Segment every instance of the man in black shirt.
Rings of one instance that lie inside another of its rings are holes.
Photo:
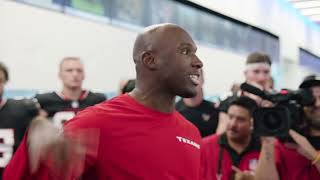
[[[62,91],[58,92],[54,92],[41,94],[37,94],[35,97],[40,105],[42,110],[44,110],[48,118],[52,120],[55,126],[61,127],[64,122],[72,118],[77,112],[82,110],[87,107],[97,104],[106,100],[105,94],[99,93],[94,93],[83,89],[82,84],[85,76],[84,71],[84,67],[79,57],[66,57],[60,62],[59,77],[63,84]]]
[[[218,118],[219,112],[217,108],[215,108],[213,103],[209,101],[203,99],[203,91],[202,86],[203,88],[204,79],[202,71],[201,70],[200,80],[200,84],[196,87],[197,91],[197,95],[195,97],[191,98],[184,98],[179,101],[176,105],[176,109],[188,120],[192,123],[198,128],[200,132],[202,137],[204,137],[215,133],[217,126],[218,122]]]
[[[9,79],[8,71],[5,65],[0,62],[0,179],[2,176],[2,172],[4,168],[10,160],[13,154],[19,145],[32,119],[38,115],[38,109],[35,102],[31,100],[24,99],[20,100],[10,99],[3,99],[4,86]]]

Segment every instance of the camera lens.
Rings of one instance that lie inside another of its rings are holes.
[[[268,128],[270,130],[276,130],[281,127],[281,118],[279,114],[275,112],[271,113],[271,112],[267,113],[266,113],[263,120],[266,128]]]

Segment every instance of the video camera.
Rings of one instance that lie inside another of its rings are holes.
[[[247,83],[243,83],[240,87],[242,91],[243,90],[258,96],[265,100],[271,101],[274,105],[274,107],[260,107],[253,112],[254,123],[254,127],[253,134],[258,137],[263,136],[273,136],[281,138],[287,138],[289,129],[293,129],[299,132],[301,132],[305,124],[303,117],[303,106],[309,106],[314,103],[314,99],[312,94],[309,89],[301,89],[294,91],[286,89],[282,89],[279,93],[268,93],[263,91],[258,88]]]

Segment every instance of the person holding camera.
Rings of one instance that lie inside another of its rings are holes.
[[[296,179],[303,180],[320,179],[320,107],[320,77],[315,75],[311,75],[306,77],[299,87],[306,89],[310,89],[315,100],[313,105],[303,107],[305,121],[307,126],[303,136],[294,130],[289,130],[289,134],[295,143],[281,142],[272,137],[266,137],[262,138],[262,145],[261,154],[258,167],[256,173],[256,179],[270,179],[275,180],[279,179],[286,180],[291,180]]]
[[[204,138],[201,145],[201,179],[206,180],[228,180],[232,178],[239,179],[250,179],[254,178],[253,174],[257,166],[260,150],[260,141],[252,137],[252,113],[257,107],[256,102],[248,97],[244,96],[237,98],[231,102],[227,112],[228,117],[227,128],[226,132],[221,135],[216,134]]]
[[[254,52],[250,54],[249,54],[246,60],[244,73],[245,77],[245,82],[258,88],[262,90],[263,91],[271,92],[272,90],[270,85],[271,73],[271,68],[272,62],[270,58],[267,54],[260,52]],[[258,104],[259,105],[266,102],[261,100],[263,99],[259,97],[249,93],[242,90],[241,90],[220,102],[219,109],[220,111],[219,116],[219,120],[217,128],[216,133],[221,134],[225,132],[228,119],[227,114],[227,110],[231,102],[236,98],[240,96],[247,96],[255,100]],[[269,106],[269,104],[266,105]]]

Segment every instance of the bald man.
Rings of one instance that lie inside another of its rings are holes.
[[[197,129],[175,110],[175,99],[176,95],[188,98],[196,96],[196,88],[200,83],[199,77],[202,63],[196,55],[197,47],[188,33],[179,26],[172,24],[161,24],[148,27],[138,36],[134,44],[133,57],[136,67],[136,88],[128,94],[118,96],[108,101],[80,112],[76,117],[66,123],[63,134],[59,136],[57,131],[45,121],[39,120],[32,124],[27,138],[21,146],[5,172],[5,179],[75,179],[79,178],[83,180],[92,179],[141,180],[182,180],[198,180],[200,173],[200,135]]]

